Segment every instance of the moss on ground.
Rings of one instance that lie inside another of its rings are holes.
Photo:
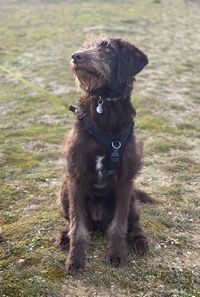
[[[39,93],[23,84],[7,74],[0,72],[0,148],[1,167],[0,228],[0,297],[59,297],[63,296],[92,297],[122,297],[126,296],[143,297],[200,297],[199,278],[199,258],[200,238],[197,231],[200,219],[199,210],[199,100],[200,87],[199,80],[200,67],[198,62],[200,35],[199,1],[151,1],[147,0],[135,1],[104,1],[22,0],[0,0],[0,64],[49,92],[58,96],[66,103],[77,103],[79,96],[75,89],[69,65],[70,54],[79,47],[87,36],[104,32],[113,37],[121,37],[129,39],[145,52],[149,58],[149,64],[142,73],[138,75],[133,100],[137,111],[136,124],[136,135],[144,140],[144,167],[137,180],[137,186],[143,188],[159,200],[159,204],[143,206],[142,222],[145,231],[150,239],[150,254],[142,259],[127,249],[128,265],[118,270],[111,268],[105,261],[107,240],[99,234],[94,234],[88,251],[87,271],[74,277],[68,275],[64,267],[67,252],[61,251],[56,247],[54,238],[57,230],[65,224],[59,213],[56,203],[58,186],[62,178],[63,166],[61,160],[60,145],[73,120],[73,115],[46,95]]]

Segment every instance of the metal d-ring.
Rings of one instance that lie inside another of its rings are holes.
[[[101,96],[100,99],[98,101],[98,105],[103,105],[104,102],[102,98],[101,100]]]
[[[112,142],[112,147],[117,150],[121,148],[121,142],[115,142],[117,143]]]

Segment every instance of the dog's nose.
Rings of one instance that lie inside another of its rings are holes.
[[[74,63],[77,63],[83,60],[83,54],[79,52],[76,52],[72,54],[72,58]]]

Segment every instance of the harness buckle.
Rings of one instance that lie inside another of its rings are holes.
[[[115,150],[112,150],[111,155],[111,162],[117,163],[118,161],[119,163],[120,156],[119,151],[117,149],[113,149]]]
[[[122,144],[121,143],[120,141],[117,142],[113,141],[112,143],[112,147],[116,150],[120,149]]]
[[[78,108],[76,106],[72,105],[70,105],[69,108],[69,110],[75,114],[77,114],[78,110]]]

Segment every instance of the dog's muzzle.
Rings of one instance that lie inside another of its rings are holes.
[[[72,57],[72,62],[75,64],[77,64],[83,61],[84,59],[84,54],[80,52],[75,52],[74,54],[73,52],[71,59]]]

